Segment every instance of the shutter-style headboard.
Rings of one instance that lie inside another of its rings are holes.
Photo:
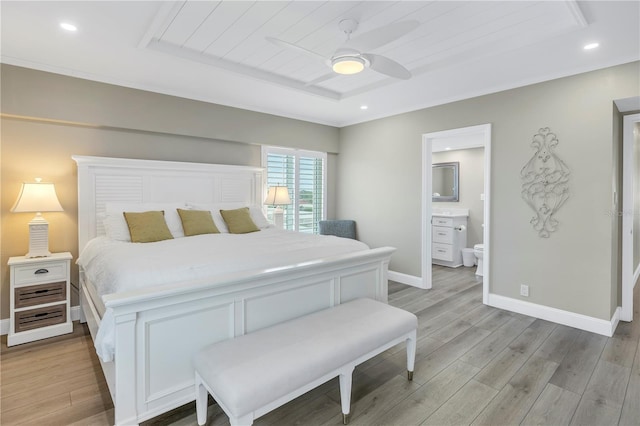
[[[111,202],[144,203],[174,202],[227,203],[245,203],[249,205],[261,205],[264,198],[263,179],[264,169],[258,167],[163,161],[81,156],[73,155],[73,159],[78,165],[78,223],[79,247],[80,253],[89,240],[105,233],[99,216],[105,212],[105,204]]]

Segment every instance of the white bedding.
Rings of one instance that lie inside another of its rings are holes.
[[[336,237],[305,234],[270,228],[247,234],[208,234],[142,244],[111,240],[105,237],[95,238],[86,245],[77,262],[84,270],[86,278],[94,285],[99,297],[109,294],[221,275],[229,273],[281,266],[369,249],[367,245],[359,241]],[[99,356],[105,362],[113,360],[115,327],[111,310],[107,309],[101,322],[95,344]]]

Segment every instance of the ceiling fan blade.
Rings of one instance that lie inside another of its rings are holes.
[[[406,80],[410,79],[412,75],[410,71],[400,64],[384,56],[368,53],[360,55],[370,62],[369,68],[380,73],[396,78]]]
[[[281,47],[288,49],[294,50],[297,52],[313,58],[320,61],[325,64],[327,59],[323,56],[315,52],[309,50],[300,46],[272,37],[267,36],[265,39],[276,46]]]
[[[331,72],[333,73],[326,74],[319,77],[304,84],[305,88],[307,86],[312,86],[330,79],[334,78],[338,76],[338,74]]]
[[[417,28],[420,24],[418,21],[412,20],[393,23],[389,25],[372,30],[357,36],[347,42],[344,46],[363,52],[370,51],[385,45],[401,37]]]

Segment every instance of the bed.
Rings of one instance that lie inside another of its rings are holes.
[[[238,261],[234,251],[215,248],[212,236],[187,237],[151,244],[157,252],[154,256],[140,253],[142,244],[115,242],[105,238],[104,217],[111,205],[184,205],[188,208],[219,206],[261,206],[264,195],[264,169],[254,167],[78,156],[73,156],[78,168],[78,228],[80,256],[80,291],[81,321],[86,322],[97,346],[106,345],[103,353],[99,348],[100,361],[114,404],[115,424],[138,424],[195,399],[192,357],[197,350],[211,343],[243,334],[360,297],[367,297],[387,302],[387,266],[394,249],[389,247],[370,249],[358,242],[348,243],[337,237],[313,237],[335,239],[339,245],[316,249],[316,240],[305,240],[300,234],[274,229],[266,224],[260,224],[260,231],[246,236],[219,234],[215,244],[242,249],[241,236],[254,251],[244,253],[252,262]],[[100,290],[98,274],[89,267],[89,258],[96,262],[110,252],[114,264],[122,266],[105,275],[113,287]],[[173,275],[161,268],[173,261],[192,272],[186,275]],[[216,251],[219,263],[202,266],[207,253]],[[269,244],[286,249],[290,254],[274,251],[269,255]],[[198,247],[193,255],[183,247],[192,241]],[[126,280],[134,284],[119,287]]]

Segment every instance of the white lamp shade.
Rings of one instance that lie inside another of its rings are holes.
[[[267,196],[264,202],[265,205],[286,205],[291,204],[291,200],[289,194],[287,186],[275,186],[269,188]]]
[[[21,191],[16,202],[10,211],[18,213],[21,212],[55,212],[64,211],[58,200],[53,183],[43,183],[39,182],[29,183],[23,183]]]

